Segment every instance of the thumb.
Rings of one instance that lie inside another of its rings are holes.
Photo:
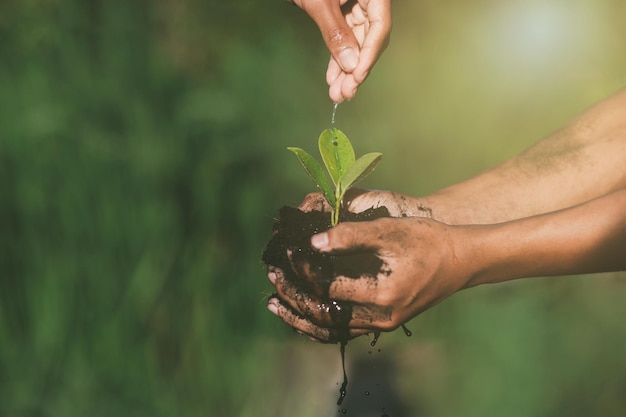
[[[351,72],[358,66],[360,47],[340,8],[340,2],[336,0],[324,0],[320,6],[320,1],[313,2],[313,5],[307,7],[308,3],[303,4],[304,11],[315,21],[322,35],[324,41],[332,56],[345,72]]]
[[[311,239],[311,246],[320,252],[328,253],[331,252],[348,252],[357,250],[374,249],[378,247],[378,236],[380,236],[379,226],[379,222],[375,220],[374,221],[356,222],[349,222],[341,223],[337,225],[325,232],[314,235]]]

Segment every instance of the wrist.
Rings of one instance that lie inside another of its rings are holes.
[[[466,235],[462,238],[467,244],[466,262],[468,277],[464,289],[482,284],[496,283],[516,278],[515,272],[521,270],[516,267],[519,247],[515,247],[514,241],[515,237],[506,232],[506,224],[498,224],[494,225],[482,225],[462,226]],[[518,266],[523,268],[523,263]]]

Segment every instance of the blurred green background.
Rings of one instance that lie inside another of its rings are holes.
[[[316,28],[300,10],[283,1],[153,0],[8,0],[0,3],[0,416],[330,416],[340,414],[364,416],[555,416],[624,415],[626,411],[626,333],[624,329],[626,274],[527,280],[464,291],[410,322],[411,339],[400,331],[384,335],[373,349],[365,337],[347,345],[348,397],[342,408],[335,406],[341,375],[338,347],[313,344],[294,334],[264,309],[271,288],[259,259],[280,205],[297,204],[313,186],[285,146],[299,146],[314,151],[319,133],[329,125],[332,107],[324,80],[327,54]],[[380,150],[385,159],[364,185],[422,195],[468,177],[515,154],[568,121],[587,106],[621,88],[625,82],[626,3],[620,0],[413,1],[395,3],[392,42],[356,99],[338,107],[337,124],[353,141],[358,154]]]

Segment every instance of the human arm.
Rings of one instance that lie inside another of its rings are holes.
[[[329,95],[332,101],[337,103],[354,98],[357,90],[367,77],[377,60],[383,52],[388,42],[391,29],[391,0],[290,0],[305,11],[319,27],[323,39],[331,54],[326,75],[326,79],[329,86]]]
[[[446,188],[423,199],[422,204],[432,207],[434,218],[449,224],[484,224],[501,222],[566,208],[606,194],[626,186],[626,88],[591,107],[563,127],[513,158],[470,179]]]
[[[469,264],[460,261],[462,277],[445,268],[433,274],[409,268],[396,268],[387,289],[368,287],[372,297],[381,297],[365,303],[352,297],[343,297],[346,304],[367,305],[369,310],[386,311],[385,300],[392,300],[401,312],[397,316],[406,320],[459,290],[480,283],[495,282],[528,276],[598,272],[608,269],[624,269],[623,261],[626,257],[623,236],[614,241],[609,239],[607,229],[593,225],[604,219],[616,219],[611,207],[622,207],[626,179],[626,89],[595,105],[566,126],[517,156],[473,178],[425,197],[412,197],[390,192],[371,191],[349,196],[344,205],[351,211],[359,212],[373,206],[383,205],[389,208],[391,216],[409,219],[389,219],[389,232],[396,230],[394,238],[372,241],[368,244],[354,239],[349,247],[353,251],[374,246],[379,254],[385,254],[400,265],[413,266],[446,259],[446,247],[441,242],[462,239],[454,236],[461,231],[472,232],[466,241],[482,245],[476,259],[484,261],[486,266],[469,275]],[[312,328],[327,335],[332,324],[315,318],[308,320],[300,315],[306,306],[316,306],[314,297],[300,299],[308,305],[298,305],[289,295],[289,285],[281,280],[281,270],[270,270],[269,275],[285,305],[277,299],[271,299],[269,307],[294,327],[302,329]],[[365,238],[372,223],[339,225],[327,235],[339,239]],[[397,239],[410,223],[416,239]],[[344,281],[345,293],[358,287],[367,281]],[[363,334],[373,329],[350,324],[352,335]],[[318,209],[310,196],[303,204],[304,209]],[[550,252],[546,242],[554,245],[553,250],[567,251],[559,254]],[[571,262],[557,261],[569,254]],[[406,286],[416,285],[416,292],[410,292]],[[391,327],[400,323],[394,319],[387,323]],[[593,235],[602,231],[606,234],[604,244],[602,235]],[[397,301],[396,297],[405,297],[404,302]],[[550,227],[558,223],[562,229]],[[442,261],[436,265],[450,266]],[[437,221],[422,220],[420,216]],[[470,225],[459,228],[452,225]],[[411,242],[423,244],[416,247]],[[541,248],[534,255],[532,250]],[[432,295],[425,288],[432,288]]]
[[[312,239],[313,246],[322,253],[340,255],[355,251],[373,251],[384,263],[376,277],[364,276],[356,278],[336,276],[329,289],[329,298],[350,307],[353,316],[349,326],[350,338],[374,331],[392,330],[461,289],[481,284],[494,283],[525,277],[561,275],[626,270],[626,187],[579,205],[553,212],[497,224],[454,226],[423,218],[386,218],[364,223],[342,223]],[[279,296],[269,300],[268,308],[294,328],[319,340],[326,341],[335,339],[337,325],[327,310],[319,307],[324,301],[313,296],[293,297],[296,290],[279,272],[272,277]]]

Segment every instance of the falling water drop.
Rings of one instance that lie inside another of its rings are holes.
[[[331,121],[331,128],[334,128],[335,126],[335,119],[336,113],[339,103],[335,102],[334,104],[333,102],[333,109]]]
[[[412,332],[403,324],[402,327],[406,336],[408,337],[412,336]]]

